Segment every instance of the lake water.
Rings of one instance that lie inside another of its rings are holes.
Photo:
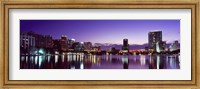
[[[54,55],[43,55],[37,56],[25,55],[21,55],[20,58],[20,69],[180,69],[180,62],[179,55],[85,55],[82,53],[78,53],[74,54],[70,54]]]

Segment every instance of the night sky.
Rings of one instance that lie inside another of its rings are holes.
[[[161,30],[163,35],[163,41],[167,41],[167,43],[170,43],[175,40],[180,40],[180,20],[20,20],[20,32],[25,32],[32,31],[39,34],[47,35],[51,35],[54,39],[58,39],[63,35],[67,35],[68,38],[73,38],[77,40],[75,41],[82,42],[89,42],[87,41],[94,43],[105,43],[122,44],[122,42],[124,38],[128,38],[129,42],[129,44],[143,44],[148,43],[148,32],[151,31],[157,30]]]

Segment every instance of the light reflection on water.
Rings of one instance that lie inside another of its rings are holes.
[[[38,56],[34,55],[35,56],[25,55],[21,55],[20,58],[20,68],[23,69],[180,69],[179,55],[92,55],[90,54],[86,55],[79,53],[81,54],[72,54],[52,55],[42,55]]]

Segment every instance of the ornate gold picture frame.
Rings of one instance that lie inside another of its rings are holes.
[[[0,55],[1,53],[0,60],[0,77],[1,83],[0,81],[1,86],[0,87],[6,89],[19,89],[24,88],[29,89],[27,88],[33,89],[31,88],[38,89],[59,89],[63,88],[68,89],[74,88],[72,89],[102,89],[100,88],[107,89],[118,89],[127,88],[132,89],[139,88],[152,89],[159,88],[182,89],[200,89],[200,79],[199,77],[200,73],[199,49],[199,41],[198,41],[200,37],[199,32],[199,2],[198,0],[172,1],[149,1],[151,0],[145,1],[139,1],[135,0],[127,1],[104,0],[90,1],[91,0],[85,1],[72,1],[74,0],[66,1],[54,1],[48,0],[50,1],[43,0],[45,1],[38,0],[22,1],[18,0],[14,1],[2,0],[4,1],[0,1],[1,5],[1,9],[0,42]],[[38,80],[34,81],[30,80],[9,80],[9,24],[9,9],[52,9],[54,8],[58,9],[71,8],[76,8],[82,9],[80,8],[95,9],[191,9],[192,13],[191,21],[192,27],[192,54],[192,73],[191,80],[154,80],[116,80],[118,81],[110,80],[59,80],[61,81],[55,80],[48,81],[44,80]]]

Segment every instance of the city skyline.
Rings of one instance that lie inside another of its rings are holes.
[[[54,39],[58,39],[59,38],[63,35],[65,35],[69,38],[73,38],[77,40],[75,41],[82,42],[103,43],[122,44],[122,40],[125,38],[129,39],[129,44],[144,44],[148,43],[148,32],[156,30],[159,30],[163,32],[163,40],[168,42],[166,43],[168,43],[172,42],[176,40],[180,41],[180,21],[178,20],[20,20],[20,32],[24,32],[31,31],[44,35],[51,35]],[[54,29],[60,29],[58,30],[54,31],[56,30]],[[135,30],[138,29],[140,30]]]
[[[20,20],[20,69],[180,69],[180,42],[178,42],[180,38],[180,20]]]

